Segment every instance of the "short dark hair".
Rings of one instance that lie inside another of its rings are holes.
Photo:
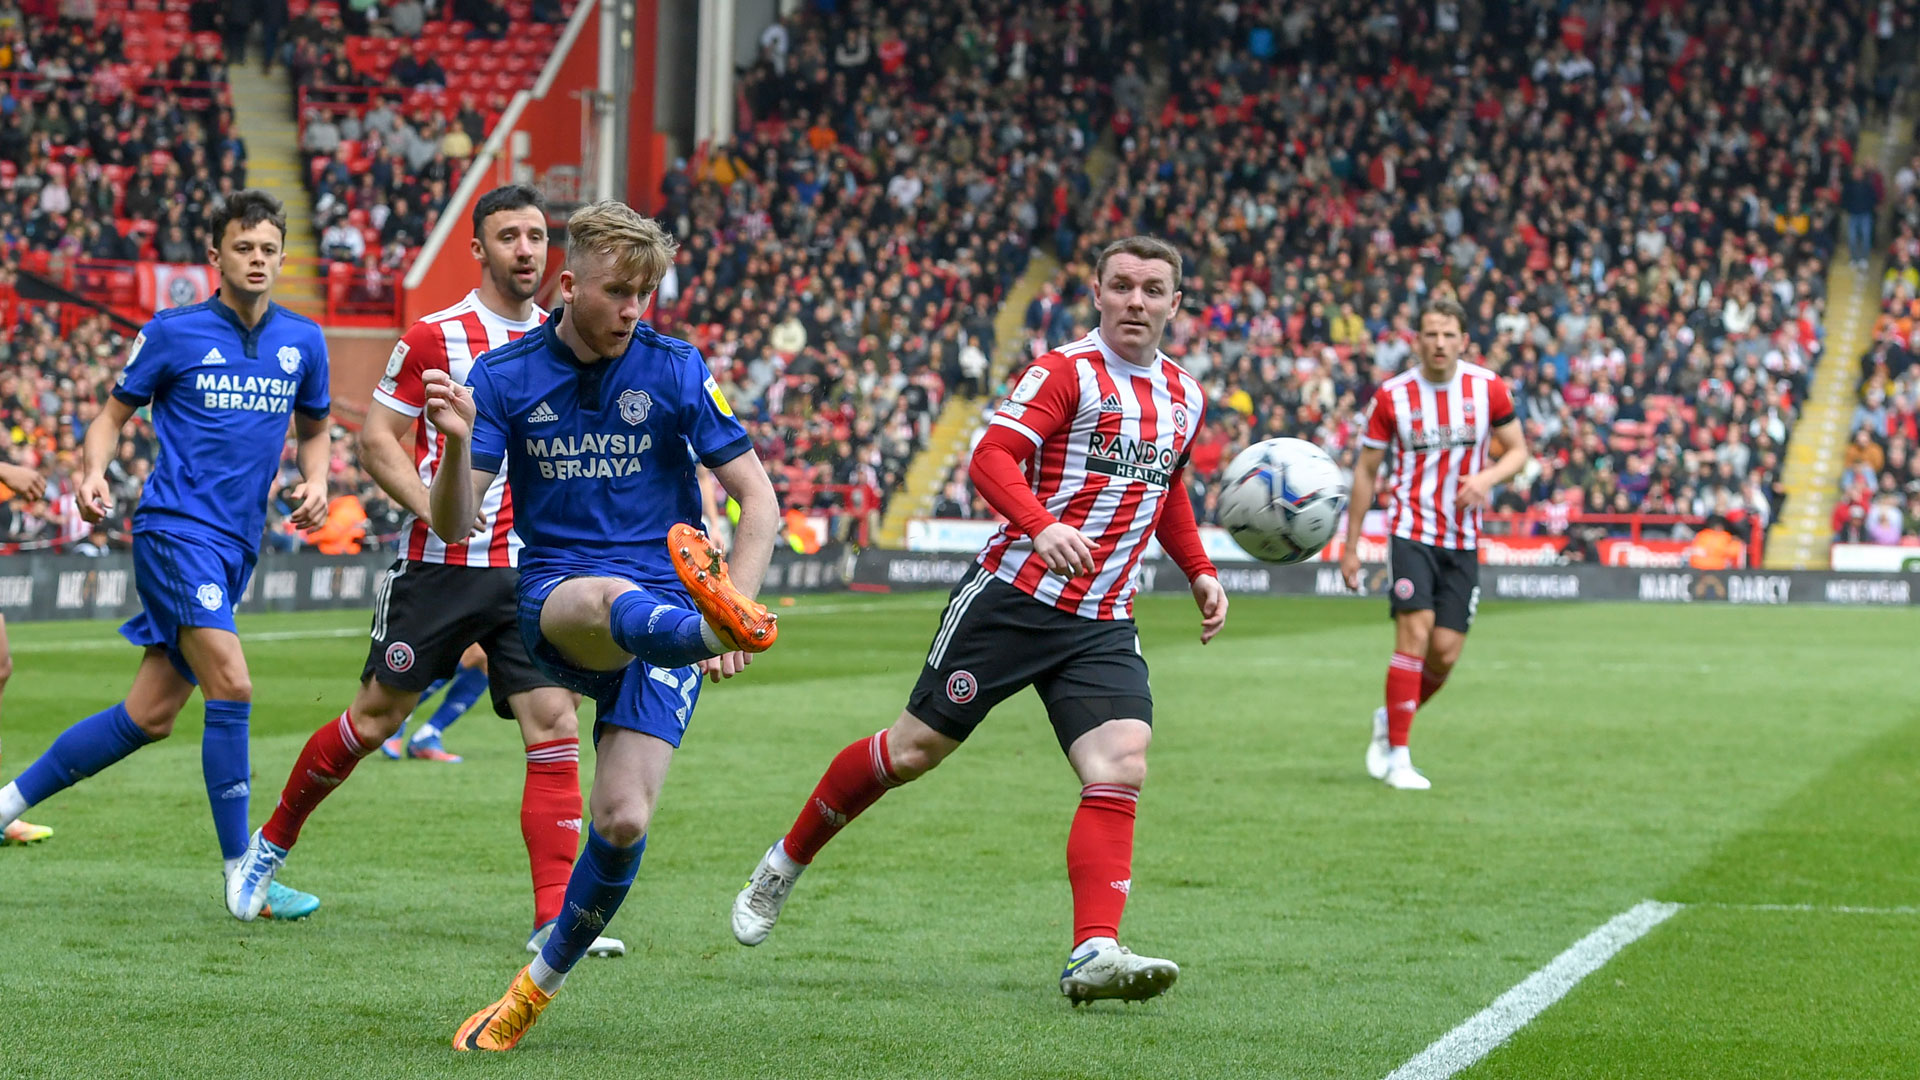
[[[1422,325],[1428,316],[1438,316],[1452,319],[1464,335],[1467,328],[1467,321],[1465,309],[1457,300],[1442,296],[1431,301],[1421,311],[1418,325]]]
[[[212,246],[217,249],[224,241],[226,226],[236,222],[243,231],[270,222],[280,231],[283,244],[287,233],[287,221],[284,207],[280,200],[264,190],[249,188],[229,196],[222,207],[212,214],[209,219]]]
[[[1114,255],[1125,254],[1146,260],[1166,261],[1171,267],[1173,288],[1177,290],[1181,287],[1183,264],[1179,251],[1170,243],[1150,236],[1134,235],[1115,241],[1103,249],[1096,262],[1095,273],[1096,282],[1103,280],[1105,268]]]
[[[487,192],[476,201],[471,217],[474,236],[481,239],[485,220],[494,213],[530,208],[546,211],[544,199],[537,190],[529,186],[516,184],[498,187]]]

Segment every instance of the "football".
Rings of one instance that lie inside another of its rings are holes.
[[[1313,556],[1332,538],[1348,495],[1348,485],[1341,470],[1324,450],[1312,443],[1294,438],[1277,438],[1253,444],[1236,456],[1225,469],[1218,509],[1219,522],[1247,553],[1263,561],[1284,564],[1300,562]]]

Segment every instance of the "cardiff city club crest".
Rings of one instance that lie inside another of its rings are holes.
[[[277,357],[283,372],[291,374],[297,371],[300,365],[301,357],[300,352],[296,346],[283,346],[278,350]]]
[[[651,409],[651,398],[645,391],[629,389],[620,395],[618,403],[621,418],[631,425],[638,425],[645,420]]]

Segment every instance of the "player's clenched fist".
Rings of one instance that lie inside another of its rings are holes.
[[[295,506],[288,518],[296,527],[305,530],[315,529],[326,522],[328,509],[328,492],[324,483],[315,484],[304,481],[288,490],[287,497]]]
[[[429,420],[440,432],[451,438],[465,439],[470,435],[475,414],[475,406],[471,390],[453,380],[445,370],[427,370],[422,374],[426,413]]]
[[[88,523],[99,523],[112,511],[111,487],[103,476],[89,476],[81,480],[75,492],[76,507]]]
[[[1079,530],[1060,522],[1055,522],[1041,530],[1033,539],[1034,550],[1051,572],[1067,577],[1093,574],[1095,569],[1091,540]]]

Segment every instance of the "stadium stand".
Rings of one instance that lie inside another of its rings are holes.
[[[734,143],[674,169],[663,182],[664,218],[684,243],[675,276],[662,290],[653,322],[700,344],[791,504],[830,515],[834,536],[844,536],[882,507],[952,388],[982,382],[995,345],[993,313],[1037,244],[1069,251],[1092,184],[1084,170],[1085,153],[1108,127],[1106,76],[1088,46],[1088,29],[1068,4],[1038,5],[994,1],[950,5],[926,19],[896,22],[878,5],[829,16],[811,13],[769,28],[759,60],[741,79],[741,133]],[[1106,46],[1123,54],[1136,46],[1116,28]]]
[[[1860,358],[1859,377],[1832,524],[1835,539],[1855,543],[1896,544],[1920,539],[1920,461],[1915,458],[1915,446],[1920,443],[1920,420],[1916,420],[1916,403],[1920,403],[1920,366],[1915,363],[1915,351],[1920,348],[1920,157],[1902,166],[1894,176],[1893,237],[1881,286],[1882,305],[1871,348]]]
[[[1203,520],[1212,520],[1218,466],[1251,439],[1306,437],[1351,461],[1363,406],[1377,382],[1409,363],[1415,312],[1427,299],[1448,294],[1464,302],[1481,359],[1508,377],[1530,437],[1542,452],[1539,470],[1501,497],[1500,510],[1555,507],[1544,527],[1564,529],[1567,513],[1724,514],[1760,527],[1779,512],[1779,462],[1820,343],[1825,264],[1839,240],[1840,206],[1867,88],[1855,85],[1843,51],[1857,13],[1833,4],[1799,8],[1764,34],[1729,25],[1705,6],[1610,7],[1596,25],[1573,13],[1552,29],[1515,9],[1490,9],[1478,28],[1459,24],[1456,9],[1300,4],[1271,24],[1251,5],[1182,5],[1166,107],[1125,142],[1120,174],[1060,282],[1052,311],[1029,313],[1036,349],[1078,335],[1093,322],[1085,282],[1100,244],[1134,230],[1169,236],[1189,254],[1183,309],[1171,325],[1169,350],[1208,386],[1213,425],[1194,455],[1194,498]],[[941,515],[980,516],[985,508],[966,488],[963,461],[940,504]]]
[[[419,2],[380,7],[377,15],[329,2],[294,3],[285,57],[295,86],[303,150],[308,152],[315,227],[333,290],[336,298],[392,307],[393,286],[411,264],[459,180],[462,167],[484,141],[513,92],[531,85],[553,48],[567,11],[552,0],[461,0],[444,8],[445,19],[427,20]],[[511,33],[515,48],[494,54],[474,48],[471,42],[497,40]]]
[[[99,31],[74,22],[37,24],[0,47],[0,79],[4,79],[0,132],[0,239],[29,269],[45,272],[56,258],[66,265],[83,260],[123,262],[146,257],[198,262],[205,247],[200,223],[210,207],[246,183],[246,146],[234,136],[217,35],[190,34],[176,16],[115,10],[103,15]],[[118,275],[131,281],[130,268]]]

